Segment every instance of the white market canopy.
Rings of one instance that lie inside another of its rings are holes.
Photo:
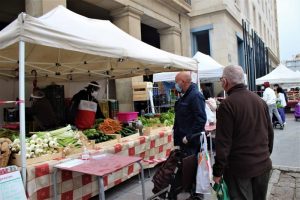
[[[118,78],[149,74],[165,71],[192,70],[197,70],[197,63],[194,59],[177,55],[158,49],[143,42],[135,38],[124,32],[109,21],[103,20],[92,19],[82,16],[71,11],[62,6],[59,6],[41,17],[36,18],[24,13],[20,14],[17,19],[10,24],[0,32],[0,75],[14,78],[18,69],[18,63],[19,57],[18,48],[18,41],[25,41],[25,78],[32,77],[32,70],[37,71],[37,77],[42,80],[46,77],[53,78],[57,80],[77,80],[94,77],[98,78]]]
[[[264,76],[257,79],[256,80],[256,85],[261,85],[265,82],[269,82],[271,84],[287,84],[296,83],[300,83],[300,75],[297,73],[289,69],[285,66],[281,64],[278,66],[272,71],[268,74]]]
[[[198,52],[192,57],[198,61],[198,76],[202,83],[203,82],[208,81],[212,81],[216,79],[221,77],[223,72],[224,67],[208,55],[204,54],[200,52]],[[178,72],[165,72],[161,73],[158,73],[153,75],[153,82],[170,81],[174,81],[175,77]],[[196,73],[192,73],[192,78],[193,82],[197,83],[197,75]]]
[[[62,6],[59,6],[48,13],[38,18],[33,17],[22,12],[16,20],[0,31],[0,77],[19,78],[19,94],[20,104],[19,108],[20,124],[20,134],[23,184],[26,188],[26,156],[25,133],[25,77],[32,78],[37,75],[38,80],[42,80],[51,79],[64,81],[69,80],[80,81],[92,78],[115,78],[128,77],[165,71],[186,70],[197,70],[197,61],[191,58],[184,57],[169,53],[146,44],[124,32],[110,22],[103,20],[90,19],[70,11]]]

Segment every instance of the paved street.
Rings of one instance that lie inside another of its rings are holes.
[[[284,130],[275,129],[274,144],[273,152],[271,156],[272,161],[274,166],[300,167],[300,120],[296,121],[294,119],[294,115],[290,113],[287,116],[287,123],[284,129]]]
[[[299,119],[296,123],[292,114],[287,114],[287,122],[286,126],[284,130],[275,130],[274,147],[273,152],[271,156],[273,164],[274,169],[269,183],[268,200],[300,200],[300,123]]]
[[[273,162],[274,169],[272,172],[271,178],[269,183],[268,200],[300,200],[300,121],[295,122],[293,114],[287,114],[287,123],[284,130],[275,129],[274,144],[273,152],[271,157]],[[138,200],[142,199],[142,192],[138,177],[137,176],[123,183],[118,186],[106,191],[106,200]],[[146,178],[146,197],[151,197],[153,185],[150,178]],[[180,194],[178,200],[182,200],[187,198],[188,194]],[[205,196],[205,199],[216,199],[214,194]],[[156,168],[150,170],[150,176],[152,176],[156,169]],[[146,170],[146,175],[149,173]]]

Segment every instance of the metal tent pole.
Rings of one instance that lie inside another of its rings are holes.
[[[109,97],[109,78],[107,78],[106,81],[106,98],[108,101]]]
[[[19,94],[20,104],[19,108],[20,126],[20,133],[21,153],[21,167],[21,171],[23,182],[24,187],[26,188],[26,151],[25,132],[25,45],[24,41],[19,41]]]

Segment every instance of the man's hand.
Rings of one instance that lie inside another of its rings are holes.
[[[215,177],[214,175],[213,180],[214,182],[218,184],[220,184],[221,178],[222,177]]]
[[[186,144],[188,143],[188,141],[186,137],[186,135],[182,140],[183,143]]]

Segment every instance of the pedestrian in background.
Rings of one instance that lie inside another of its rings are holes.
[[[278,121],[281,127],[282,130],[284,126],[284,125],[281,118],[279,113],[277,109],[276,102],[276,95],[274,90],[270,88],[270,86],[269,82],[266,82],[262,85],[266,88],[265,89],[263,93],[263,100],[265,101],[268,106],[269,113],[271,121],[272,121],[273,115],[274,114]]]
[[[262,200],[266,199],[269,178],[272,165],[270,155],[272,151],[274,134],[267,105],[258,95],[248,90],[244,84],[244,70],[239,66],[226,66],[221,79],[221,85],[227,93],[228,97],[222,101],[218,109],[217,115],[216,136],[216,151],[215,162],[213,169],[214,181],[219,184],[222,176],[227,184],[231,200]]]
[[[286,93],[283,89],[283,88],[278,85],[280,84],[274,84],[273,87],[275,92],[277,89],[277,88],[281,88],[279,89],[283,91],[282,92],[284,95],[285,101],[288,102],[288,98]]]
[[[180,72],[176,75],[175,82],[175,87],[178,92],[182,94],[181,96],[175,104],[175,120],[173,129],[174,131],[174,146],[179,146],[182,151],[189,155],[194,155],[196,157],[200,149],[200,137],[192,137],[193,135],[204,131],[206,122],[205,104],[205,100],[203,95],[199,91],[197,85],[191,82],[191,76],[189,72]],[[202,199],[204,195],[200,194],[195,194],[195,188],[191,195],[188,199]],[[196,182],[196,176],[195,179]]]
[[[276,101],[277,109],[279,113],[283,123],[284,124],[286,123],[285,118],[285,110],[284,110],[287,104],[286,101],[283,90],[281,87],[277,87],[276,92],[276,97],[277,97]]]

